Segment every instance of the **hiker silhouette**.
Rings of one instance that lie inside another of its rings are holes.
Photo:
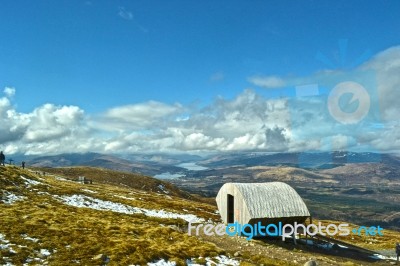
[[[6,166],[5,165],[5,156],[2,150],[0,153],[0,165]]]
[[[400,253],[400,243],[397,243],[396,245],[396,249],[397,261],[399,261]]]

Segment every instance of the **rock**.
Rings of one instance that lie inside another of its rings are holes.
[[[241,256],[241,252],[239,251],[238,251],[234,253],[234,256],[237,257]]]
[[[307,262],[303,265],[306,266],[318,266],[317,262],[313,260],[311,260]]]
[[[398,263],[394,262],[390,262],[391,265],[396,265]]]

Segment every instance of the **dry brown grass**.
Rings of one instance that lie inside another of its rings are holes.
[[[176,212],[181,208],[201,213],[200,209],[212,210],[203,204],[157,194],[100,184],[87,186],[76,183],[56,180],[51,176],[40,177],[27,171],[8,167],[0,169],[0,187],[17,195],[26,197],[25,200],[18,201],[11,205],[1,203],[0,216],[2,217],[0,233],[4,234],[6,239],[12,243],[16,254],[12,254],[6,249],[0,250],[0,264],[6,263],[6,257],[10,258],[17,265],[24,263],[27,259],[40,257],[39,253],[40,249],[48,249],[52,254],[46,260],[53,265],[68,265],[78,262],[84,265],[100,265],[92,259],[99,254],[107,254],[111,260],[110,265],[144,264],[161,258],[175,260],[180,265],[184,265],[184,259],[201,256],[213,256],[225,253],[213,244],[200,241],[196,237],[188,236],[185,232],[174,229],[186,225],[185,221],[178,219],[151,218],[141,214],[133,215],[68,206],[55,199],[51,195],[85,194],[89,196],[140,207],[174,210]],[[20,175],[43,183],[27,189]],[[115,197],[115,195],[132,197],[132,193],[138,200],[133,201]],[[83,192],[82,187],[97,192],[97,194]],[[24,239],[25,235],[39,240],[35,242]],[[37,194],[39,190],[50,194]]]
[[[186,232],[187,222],[183,220],[149,217],[142,214],[123,214],[110,211],[102,211],[86,208],[78,208],[61,203],[53,195],[70,195],[79,194],[132,206],[149,209],[162,210],[185,214],[194,214],[207,220],[218,221],[219,216],[215,214],[215,206],[183,198],[107,183],[88,174],[91,168],[86,169],[83,175],[95,179],[94,185],[85,185],[75,182],[58,180],[52,175],[41,176],[15,167],[0,167],[0,194],[11,193],[26,198],[11,205],[3,204],[0,200],[0,233],[13,244],[12,248],[15,254],[6,249],[0,249],[0,265],[10,261],[14,264],[21,265],[29,259],[39,258],[44,260],[29,263],[33,265],[41,265],[45,260],[51,265],[69,265],[77,263],[84,265],[100,265],[101,261],[93,259],[100,254],[105,254],[111,259],[109,265],[126,265],[133,264],[144,265],[148,262],[163,259],[174,261],[179,265],[184,265],[187,258],[213,257],[219,254],[233,254],[239,250],[238,243],[231,239],[231,245],[224,246],[222,239],[210,239],[188,236]],[[272,245],[267,246],[259,241],[254,241],[256,248],[248,247],[242,243],[246,250],[242,250],[242,265],[293,265],[294,263],[284,260],[286,251]],[[399,232],[384,230],[384,237],[340,239],[370,249],[391,249],[400,235]],[[27,187],[20,175],[42,183]],[[41,249],[48,249],[52,254],[47,257],[39,254]],[[299,256],[315,256],[305,251],[299,253],[292,251]],[[27,236],[37,239],[37,242],[26,239]],[[272,254],[281,254],[280,257],[271,258]],[[323,221],[323,223],[339,223],[335,221]]]

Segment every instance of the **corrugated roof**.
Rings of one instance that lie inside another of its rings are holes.
[[[242,195],[252,218],[272,218],[301,216],[305,217],[310,215],[307,207],[302,199],[296,191],[290,186],[282,182],[271,182],[267,183],[233,183],[238,189]]]

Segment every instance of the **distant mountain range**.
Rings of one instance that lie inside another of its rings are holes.
[[[367,152],[361,153],[336,151],[334,152],[304,153],[260,153],[256,152],[222,153],[206,157],[202,157],[195,155],[177,154],[139,154],[117,155],[108,155],[97,153],[76,153],[33,157],[29,157],[25,159],[28,165],[41,167],[82,166],[104,167],[109,169],[130,172],[135,172],[152,176],[166,172],[173,173],[186,173],[189,171],[183,167],[177,166],[182,163],[193,162],[199,165],[212,169],[232,167],[277,166],[286,166],[307,169],[331,169],[355,163],[380,163],[392,168],[396,168],[400,173],[400,157],[392,154],[382,154]],[[21,160],[23,158],[15,157]]]
[[[74,153],[70,154],[65,154],[46,156],[42,156],[34,158],[30,158],[27,162],[28,165],[36,167],[55,167],[78,166],[84,166],[101,167],[113,170],[138,173],[151,176],[165,172],[178,172],[184,170],[184,169],[173,165],[160,162],[161,161],[167,161],[167,159],[161,159],[159,156],[157,160],[153,160],[149,157],[143,156],[142,160],[138,160],[139,156],[136,157],[132,156],[133,160],[129,159],[125,159],[121,156],[107,155],[96,153]]]
[[[289,166],[301,168],[325,169],[334,168],[349,163],[362,163],[379,162],[398,165],[400,162],[400,157],[389,154],[382,154],[369,152],[355,153],[357,152],[336,151],[332,152],[314,152],[292,153],[241,153],[219,154],[199,163],[211,168],[217,167],[238,166],[244,166],[248,167],[255,166]]]

